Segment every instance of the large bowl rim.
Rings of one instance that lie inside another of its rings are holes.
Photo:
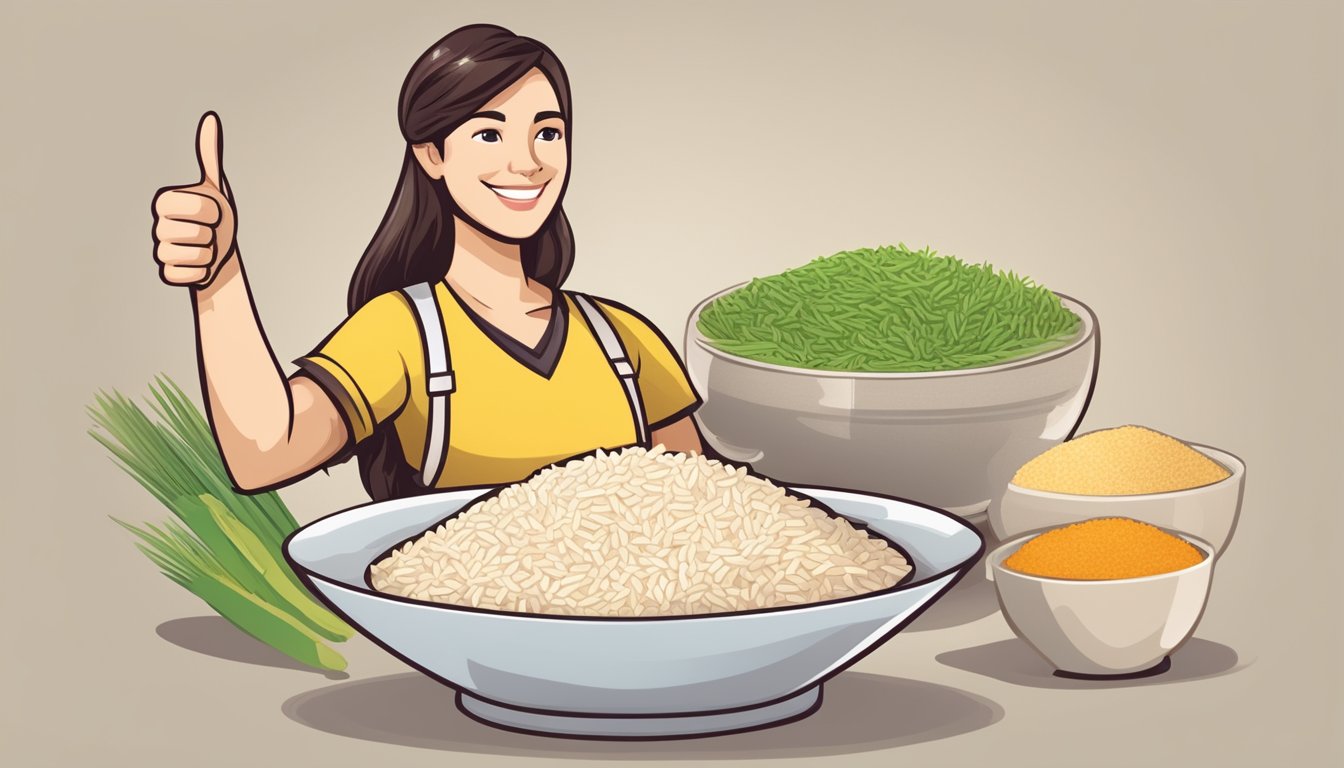
[[[1072,502],[1105,503],[1109,500],[1124,501],[1177,498],[1208,492],[1217,487],[1241,482],[1244,477],[1246,467],[1243,459],[1227,451],[1204,444],[1181,441],[1187,445],[1215,461],[1229,471],[1229,476],[1220,480],[1194,487],[1153,493],[1104,495],[1096,494],[1078,494],[1039,490],[1017,485],[1010,481],[1007,486],[1008,491],[1025,496]],[[1092,433],[1085,433],[1071,439],[1076,439]],[[1102,428],[1092,432],[1104,431],[1111,428]]]
[[[986,555],[986,560],[993,570],[995,583],[1002,576],[1045,584],[1090,585],[1120,585],[1144,583],[1176,578],[1207,568],[1211,569],[1218,552],[1209,542],[1184,532],[1156,526],[1167,533],[1182,539],[1199,549],[1204,556],[1200,562],[1182,569],[1148,576],[1119,579],[1075,579],[1038,576],[1019,572],[1002,566],[1009,553],[1001,555],[1010,549],[1015,551],[1028,541],[1051,530],[1056,530],[1067,525],[1060,525],[1034,531],[1002,543]]]
[[[715,299],[748,285],[750,280],[730,286],[703,299],[691,311],[687,324],[689,339],[710,354],[741,365],[775,372],[825,378],[893,380],[912,379],[933,379],[994,373],[1037,365],[1066,355],[1082,347],[1097,336],[1097,320],[1094,312],[1084,303],[1068,295],[1052,291],[1082,322],[1082,328],[1077,338],[1059,348],[989,366],[939,371],[899,372],[845,371],[796,367],[760,361],[727,352],[716,347],[698,331],[697,321],[704,308]]]
[[[702,622],[718,619],[732,620],[757,614],[780,614],[875,599],[921,588],[949,576],[953,577],[943,589],[949,589],[968,573],[986,552],[985,536],[963,519],[945,510],[919,501],[872,492],[858,492],[848,489],[817,485],[797,486],[782,484],[781,487],[807,495],[812,491],[823,491],[899,502],[922,508],[947,518],[976,537],[977,545],[974,552],[954,565],[922,578],[917,578],[880,590],[818,602],[704,614],[647,616],[596,616],[529,613],[424,601],[377,591],[364,584],[356,585],[326,577],[297,562],[290,552],[290,544],[296,537],[317,524],[336,516],[375,506],[410,500],[423,501],[432,497],[479,492],[465,500],[454,516],[469,508],[476,500],[497,490],[501,486],[480,486],[447,490],[406,498],[367,502],[330,513],[307,523],[286,536],[281,547],[286,562],[301,579],[319,582],[368,597],[434,610],[491,615],[512,619],[537,620],[560,623],[595,623],[636,624],[659,622]],[[863,521],[836,514],[861,529],[868,527]],[[320,590],[313,590],[324,601],[330,604]],[[906,545],[896,542],[907,557]]]

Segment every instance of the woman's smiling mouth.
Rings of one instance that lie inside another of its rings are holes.
[[[536,206],[546,183],[534,186],[514,187],[496,186],[483,182],[486,186],[493,191],[502,204],[514,210],[523,211],[530,210]]]

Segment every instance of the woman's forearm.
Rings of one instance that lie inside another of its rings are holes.
[[[654,430],[651,435],[651,444],[656,446],[660,444],[671,451],[690,453],[701,453],[705,452],[698,430],[691,416],[687,416],[660,429]]]
[[[240,254],[235,253],[206,286],[192,290],[196,322],[198,357],[211,424],[230,475],[239,488],[254,489],[275,485],[309,470],[334,455],[344,441],[344,426],[329,399],[315,387],[301,387],[297,393],[284,376],[270,347],[254,305]]]

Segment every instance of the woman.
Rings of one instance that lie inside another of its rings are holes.
[[[375,500],[440,489],[516,482],[548,464],[601,447],[660,443],[675,451],[702,450],[690,413],[700,404],[674,351],[651,324],[624,306],[560,291],[573,259],[573,238],[561,206],[570,168],[570,91],[563,67],[545,46],[496,26],[476,25],[455,30],[418,58],[404,82],[398,109],[407,148],[403,168],[389,208],[353,274],[348,300],[350,315],[286,380],[266,340],[251,298],[235,236],[237,211],[222,169],[222,140],[216,115],[204,115],[197,135],[202,182],[160,190],[154,201],[156,257],[165,283],[192,286],[200,367],[210,421],[232,479],[243,490],[271,489],[356,454],[366,489]]]

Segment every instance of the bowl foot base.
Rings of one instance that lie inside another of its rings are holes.
[[[613,739],[658,739],[687,738],[753,730],[779,725],[806,717],[818,709],[821,702],[821,686],[817,685],[783,700],[755,708],[701,714],[662,716],[654,714],[628,716],[575,714],[559,712],[543,713],[520,710],[486,701],[459,691],[457,697],[457,707],[472,718],[489,725],[513,731],[572,738]]]
[[[1070,672],[1062,670],[1056,670],[1053,674],[1058,677],[1072,679],[1106,681],[1144,678],[1159,675],[1169,670],[1171,665],[1169,656],[1164,658],[1151,668],[1135,672],[1114,674],[1094,674]]]
[[[988,511],[991,501],[984,501],[962,506],[957,506],[941,507],[946,511],[963,519],[973,524],[988,520]]]

